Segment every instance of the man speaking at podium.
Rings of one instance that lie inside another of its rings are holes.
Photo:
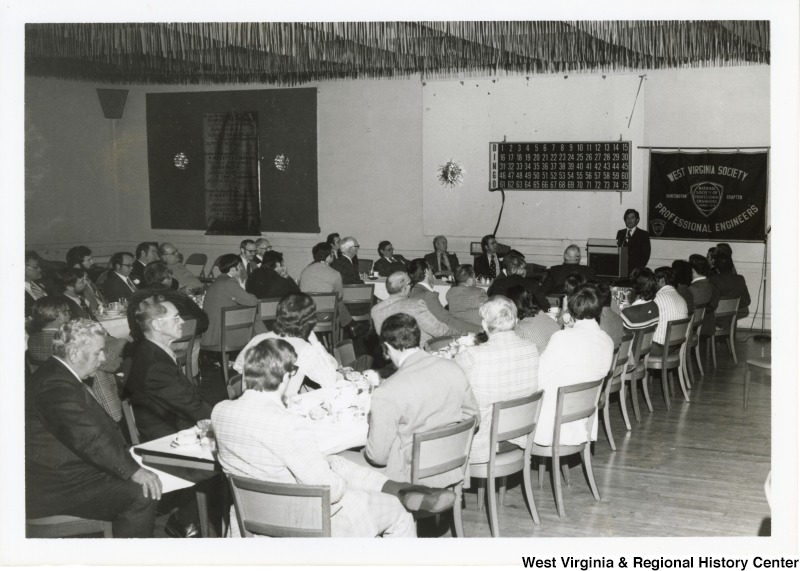
[[[626,209],[624,217],[626,228],[618,231],[616,237],[618,247],[626,247],[628,254],[628,274],[636,268],[641,268],[646,267],[649,261],[651,251],[650,238],[648,232],[637,227],[640,220],[639,212],[634,209]]]

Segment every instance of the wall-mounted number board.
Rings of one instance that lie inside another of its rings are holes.
[[[630,191],[630,141],[604,142],[573,142],[490,142],[490,189],[528,190]]]

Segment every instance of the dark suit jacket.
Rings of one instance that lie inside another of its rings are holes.
[[[748,314],[747,308],[751,302],[749,291],[746,284],[745,278],[741,275],[730,273],[716,274],[710,278],[711,285],[716,288],[721,299],[727,299],[740,297],[738,317],[742,317]]]
[[[358,269],[358,258],[356,257],[351,261],[345,256],[343,255],[331,262],[330,267],[338,271],[342,276],[343,285],[358,284],[364,284],[363,280],[361,280]]]
[[[263,266],[253,271],[246,281],[246,291],[254,295],[259,299],[270,298],[280,298],[291,293],[300,293],[299,286],[290,278],[285,278],[281,276],[273,269]]]
[[[180,368],[162,348],[147,339],[142,339],[137,345],[134,355],[133,364],[123,391],[130,399],[134,411],[138,429],[143,441],[155,439],[194,426],[199,420],[210,418],[212,407],[200,398],[198,391],[189,379],[185,376]]]
[[[76,302],[70,298],[64,295],[60,296],[65,300],[69,308],[70,315],[71,319],[83,319],[96,320],[95,316],[91,312],[83,308]],[[87,304],[88,307],[88,301]]]
[[[389,262],[386,258],[382,256],[374,262],[372,270],[376,272],[382,277],[387,277],[393,273],[400,271],[407,271],[409,261],[401,255],[394,255],[395,263]]]
[[[140,289],[133,293],[129,301],[127,312],[127,318],[131,337],[135,340],[141,339],[143,336],[135,317],[136,308],[142,300],[155,295],[161,295],[168,301],[174,304],[180,315],[184,320],[195,319],[197,323],[196,328],[196,334],[200,335],[208,329],[209,323],[208,315],[187,295],[179,291],[175,291],[163,285],[154,285],[146,289]]]
[[[117,273],[111,270],[107,274],[106,278],[101,287],[101,292],[105,298],[110,303],[115,302],[122,298],[129,300],[134,291],[127,284]]]
[[[532,278],[523,277],[518,275],[513,275],[506,277],[499,277],[493,282],[488,291],[488,296],[499,295],[506,295],[508,290],[517,285],[522,285],[530,290],[541,310],[547,312],[550,306],[546,296],[536,281]]]
[[[83,383],[79,381],[65,365],[52,356],[32,375],[26,396],[25,433],[26,448],[25,463],[27,517],[40,517],[59,514],[61,508],[68,505],[72,494],[94,486],[97,481],[110,475],[123,480],[129,479],[140,467],[133,458],[118,426],[98,403]]]
[[[593,281],[597,278],[595,272],[592,268],[578,264],[562,264],[548,269],[547,274],[542,284],[541,290],[545,295],[560,294],[564,294],[564,283],[567,277],[574,273],[580,273],[589,281]]]
[[[129,278],[136,286],[138,288],[143,288],[145,284],[144,283],[144,273],[147,266],[138,260],[134,260],[133,264]]]
[[[473,265],[476,276],[483,276],[488,277],[490,274],[490,266],[488,258],[486,254],[482,254],[482,255],[474,257]],[[499,261],[499,265],[496,269],[496,275],[500,275],[502,268],[503,257],[498,252],[496,255]]]
[[[629,273],[635,268],[641,268],[646,267],[649,261],[651,252],[650,237],[648,232],[637,227],[636,231],[634,232],[628,245],[628,271]],[[622,246],[626,236],[627,228],[618,231],[616,238],[618,246]]]
[[[425,255],[424,258],[435,274],[442,272],[448,271],[440,266],[440,261],[436,252],[432,252]],[[458,266],[460,265],[457,256],[453,253],[447,251],[447,259],[451,269],[449,271],[454,273]]]

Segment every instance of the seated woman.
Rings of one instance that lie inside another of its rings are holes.
[[[245,390],[239,399],[221,401],[213,410],[211,418],[217,444],[219,462],[226,473],[272,482],[312,485],[325,485],[330,487],[332,537],[416,537],[416,527],[410,511],[423,510],[435,513],[451,508],[455,499],[454,492],[389,480],[376,470],[356,464],[338,455],[324,456],[319,450],[314,437],[312,421],[289,413],[284,402],[290,380],[296,375],[296,352],[285,339],[264,339],[244,351],[243,370]],[[235,534],[239,527],[234,524],[231,531]]]
[[[284,258],[282,253],[272,250],[264,253],[260,267],[252,272],[246,282],[246,291],[260,299],[271,298],[279,298],[292,293],[299,292],[300,288],[297,284],[289,275],[284,262]]]
[[[372,272],[376,272],[382,277],[387,277],[393,273],[399,271],[407,271],[409,261],[401,255],[395,255],[393,246],[389,241],[383,240],[378,247],[378,251],[380,258],[373,263]]]
[[[648,268],[637,268],[630,274],[633,281],[633,302],[630,306],[622,310],[622,317],[625,328],[629,330],[642,329],[658,323],[659,313],[658,305],[653,301],[658,289],[653,271]]]
[[[507,297],[516,305],[518,321],[514,330],[518,336],[535,344],[540,355],[544,352],[553,334],[560,330],[558,323],[540,310],[532,293],[529,289],[521,285],[515,285],[506,292]]]
[[[564,282],[564,293],[561,311],[558,319],[560,324],[564,327],[574,327],[574,321],[568,306],[568,301],[573,292],[580,286],[588,282],[583,274],[577,272],[568,275]]]
[[[248,350],[264,340],[281,338],[289,343],[297,354],[297,372],[290,378],[285,395],[290,396],[297,394],[306,377],[321,387],[331,386],[343,377],[337,372],[338,364],[317,339],[313,331],[317,323],[316,316],[316,304],[309,295],[302,293],[286,295],[279,303],[276,309],[277,318],[274,332],[269,332],[255,336],[239,354],[233,366],[236,371],[242,373],[244,368],[244,357]]]
[[[244,290],[237,276],[241,274],[243,267],[240,256],[236,254],[225,254],[219,258],[217,264],[221,273],[213,283],[209,285],[204,298],[203,309],[208,316],[209,322],[208,328],[202,336],[201,341],[201,346],[218,346],[221,342],[221,308],[235,305],[253,307],[258,304],[258,298]],[[254,333],[266,333],[266,327],[257,318]]]
[[[53,336],[60,327],[71,320],[69,302],[63,296],[47,296],[34,301],[32,309],[32,318],[26,328],[29,335],[27,346],[32,372],[53,355]],[[122,354],[127,340],[118,339],[106,334],[106,340],[103,359],[100,363],[94,376],[95,380],[92,390],[99,403],[116,422],[121,422],[123,415],[115,374],[122,364]]]

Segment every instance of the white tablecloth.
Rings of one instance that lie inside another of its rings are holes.
[[[130,331],[126,315],[124,315],[113,317],[101,316],[97,317],[100,323],[111,336],[122,339],[129,338],[130,334]]]
[[[365,283],[375,283],[374,293],[375,297],[381,300],[387,299],[389,295],[386,289],[386,278],[379,278],[376,280],[367,279]],[[442,306],[447,306],[446,295],[452,285],[453,284],[440,280],[435,280],[433,289],[438,293]],[[478,286],[488,290],[489,286],[488,284],[477,284]]]

